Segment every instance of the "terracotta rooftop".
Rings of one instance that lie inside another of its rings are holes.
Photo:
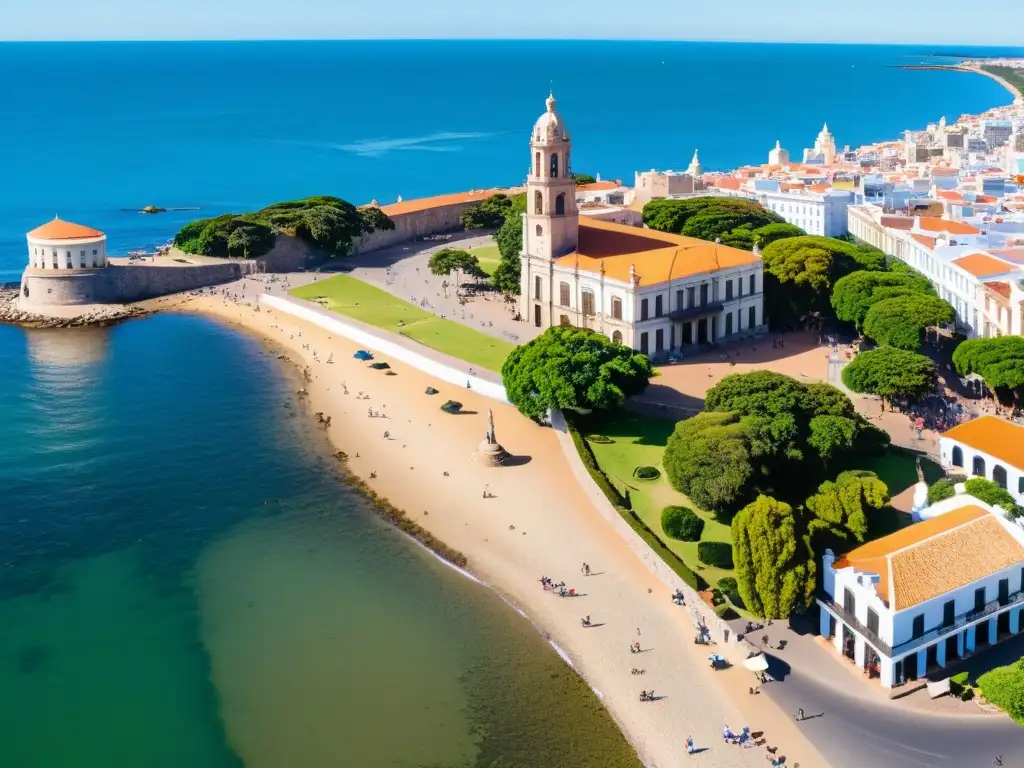
[[[511,190],[499,189],[486,189],[414,199],[381,206],[381,210],[390,217],[431,209],[461,204],[478,202],[499,193],[507,193]]]
[[[924,236],[915,233],[910,236],[915,240],[915,241],[929,248],[934,248],[937,242],[936,238]]]
[[[1015,267],[988,254],[978,252],[956,259],[952,263],[976,277],[983,278],[1005,273],[1016,268]]]
[[[733,190],[739,190],[742,184],[742,180],[730,177],[723,177],[712,180],[715,187]]]
[[[956,426],[944,433],[941,437],[953,439],[965,445],[985,453],[1017,469],[1024,470],[1024,428],[995,416],[987,415],[966,422]]]
[[[1004,298],[1009,299],[1011,295],[1011,289],[1008,283],[996,281],[986,282],[985,285],[988,289],[994,293],[998,294]]]
[[[629,282],[631,265],[635,266],[635,273],[645,286],[670,280],[759,262],[761,258],[753,253],[703,240],[646,229],[581,217],[579,224],[579,243],[577,251],[556,259],[555,263],[564,267],[578,267],[581,271],[600,272],[603,267],[606,278]]]
[[[913,217],[897,216],[882,216],[880,220],[881,226],[900,230],[909,231],[913,229],[914,221]]]
[[[947,190],[936,190],[936,197],[940,199],[955,201],[963,201],[963,196],[959,192]]]
[[[589,184],[576,185],[576,190],[577,194],[581,192],[589,192],[608,191],[617,189],[622,186],[619,182],[613,181],[599,181]]]
[[[52,220],[30,231],[27,236],[32,239],[49,240],[62,240],[91,239],[104,236],[102,232],[93,228],[62,220],[56,217]]]
[[[1024,561],[1024,547],[993,514],[973,503],[912,525],[890,535],[865,544],[837,560],[835,568],[850,567],[880,576],[874,589],[893,611],[904,610],[945,594],[1009,567]]]
[[[918,225],[920,229],[932,232],[945,232],[950,234],[971,235],[979,234],[980,230],[967,223],[931,217],[920,217],[918,220]]]

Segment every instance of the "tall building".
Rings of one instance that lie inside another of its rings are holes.
[[[571,173],[571,138],[552,95],[548,97],[544,114],[535,122],[530,140],[531,164],[526,184],[527,211],[523,216],[520,314],[537,327],[572,326],[587,328],[656,358],[698,349],[700,345],[724,342],[764,331],[762,263],[760,255],[712,242],[579,216],[575,200],[575,185]]]
[[[813,149],[804,149],[803,163],[808,164],[821,164],[828,165],[835,162],[837,151],[835,139],[830,132],[826,123],[816,138]]]
[[[777,140],[776,145],[769,153],[768,164],[773,165],[786,166],[790,164],[790,156],[788,151],[781,147],[781,142]]]

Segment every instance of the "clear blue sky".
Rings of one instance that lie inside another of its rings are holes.
[[[335,38],[582,38],[844,42],[899,42],[940,45],[1019,45],[1024,27],[1024,0],[988,0],[979,4],[957,0],[857,0],[850,2],[815,0],[0,0],[0,40],[101,40]]]

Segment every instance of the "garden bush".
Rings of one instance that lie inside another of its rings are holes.
[[[651,480],[659,478],[661,473],[656,467],[650,466],[638,466],[633,473],[634,477],[645,480]]]
[[[587,436],[587,440],[593,443],[602,444],[610,444],[614,442],[612,439],[604,435],[596,434]]]
[[[977,681],[979,689],[988,701],[1004,710],[1019,724],[1024,725],[1024,658],[1010,665],[995,668],[980,676]]]
[[[950,498],[955,495],[954,483],[948,478],[944,478],[937,481],[928,488],[928,504],[934,504],[945,499]]]
[[[661,520],[662,527],[666,534],[675,539],[683,541],[699,541],[705,524],[703,520],[691,510],[685,507],[675,506],[669,506],[662,511]]]
[[[727,569],[733,569],[733,564],[732,545],[726,542],[708,541],[700,541],[697,548],[699,560],[707,565]]]
[[[951,695],[961,699],[967,701],[973,698],[973,689],[969,683],[969,672],[964,671],[950,677],[950,691]]]
[[[736,590],[738,587],[738,583],[736,579],[732,577],[722,577],[717,583],[718,588],[727,593]]]

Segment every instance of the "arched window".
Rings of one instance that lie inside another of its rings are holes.
[[[617,330],[612,333],[612,342],[618,344],[622,344],[622,333]]]
[[[984,459],[978,456],[975,456],[972,463],[972,473],[977,476],[984,477],[986,476],[985,465]]]
[[[539,152],[535,152],[534,165],[534,177],[541,177],[541,153]]]
[[[536,224],[536,234],[538,237],[543,235],[543,229],[540,224]]]
[[[564,193],[557,195],[556,201],[555,214],[558,215],[565,215],[565,197]]]
[[[954,446],[952,452],[952,465],[958,467],[963,467],[963,452],[960,446]]]
[[[560,285],[559,302],[562,307],[570,307],[570,285],[566,282],[561,282]]]
[[[559,170],[558,153],[552,153],[550,157],[550,178],[557,178],[559,174]]]
[[[1000,487],[1006,490],[1007,486],[1007,473],[1005,468],[1001,465],[996,464],[993,468],[992,477],[992,481]]]
[[[622,319],[622,303],[621,299],[617,297],[613,297],[611,301],[611,314],[613,319],[620,320]],[[619,334],[620,338],[621,343],[621,334]]]
[[[535,214],[543,214],[543,194],[539,189],[535,193],[535,197],[534,208]]]

